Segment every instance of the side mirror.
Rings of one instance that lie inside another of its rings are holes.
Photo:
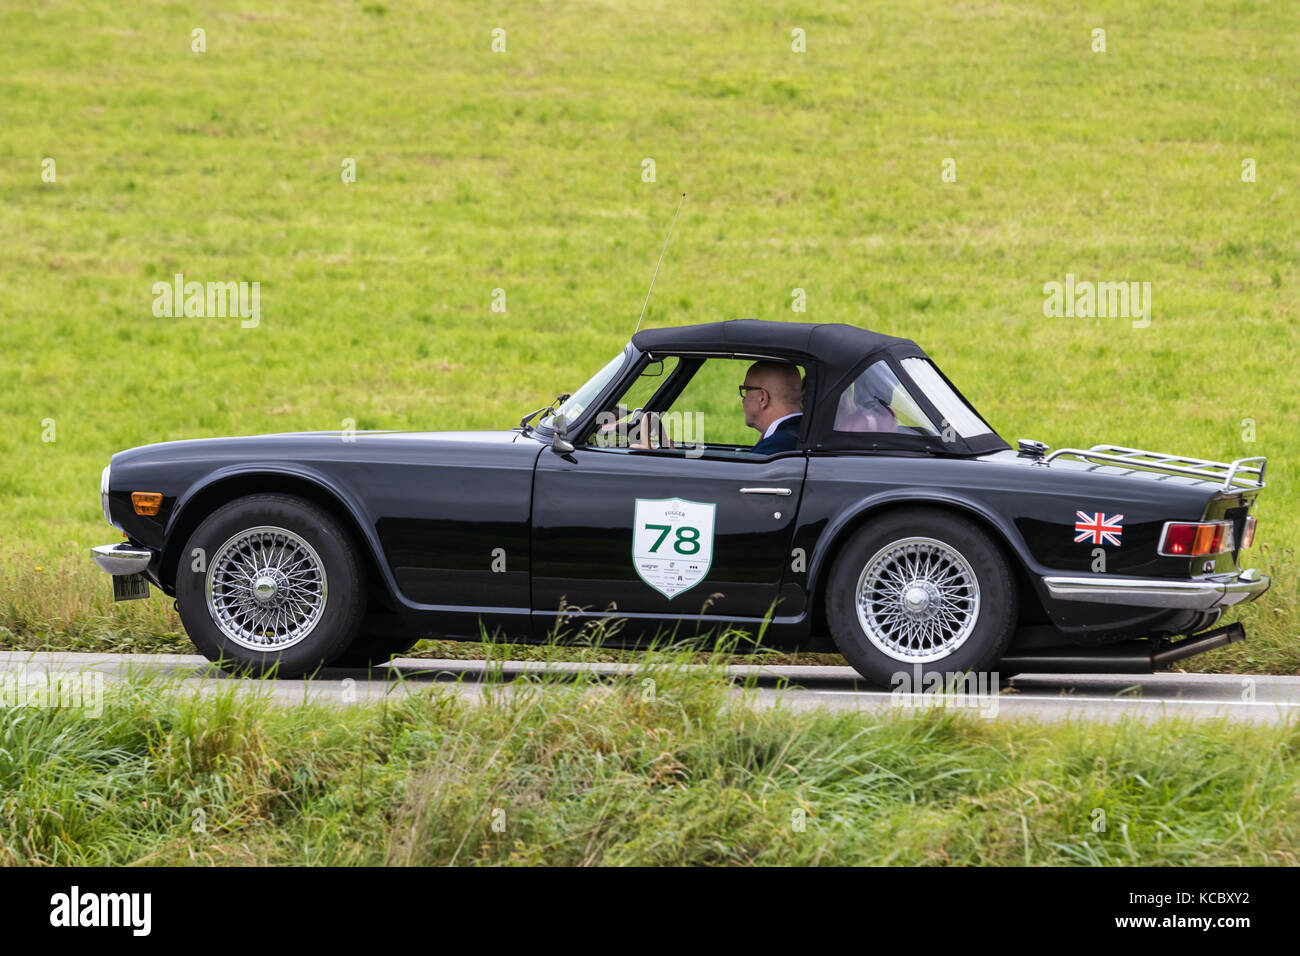
[[[556,424],[556,428],[552,439],[551,448],[554,453],[564,456],[569,456],[575,450],[575,446],[567,438],[567,421],[560,420]]]

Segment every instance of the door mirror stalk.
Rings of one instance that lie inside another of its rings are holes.
[[[556,429],[552,437],[551,450],[556,454],[561,456],[571,463],[576,463],[576,459],[573,455],[575,448],[574,444],[567,439],[567,421],[562,421],[557,423]]]

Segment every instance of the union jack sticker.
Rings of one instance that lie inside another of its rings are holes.
[[[1107,515],[1103,513],[1086,513],[1076,510],[1075,535],[1074,542],[1079,543],[1089,541],[1094,544],[1109,544],[1120,547],[1121,542],[1123,514]]]

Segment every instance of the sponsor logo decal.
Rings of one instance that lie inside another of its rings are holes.
[[[670,600],[698,584],[705,578],[711,565],[716,504],[672,499],[635,499],[632,557],[637,573],[645,582]]]
[[[1116,546],[1121,546],[1122,524],[1123,514],[1107,515],[1103,513],[1087,513],[1076,510],[1075,535],[1074,542],[1079,543],[1089,541],[1094,544],[1110,544]]]

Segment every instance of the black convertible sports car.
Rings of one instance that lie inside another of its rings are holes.
[[[331,664],[386,660],[423,637],[541,641],[611,618],[620,622],[608,644],[634,647],[652,636],[746,629],[772,648],[838,650],[870,681],[889,682],[897,672],[1148,671],[1245,636],[1239,624],[1210,630],[1225,608],[1263,595],[1270,580],[1237,564],[1256,530],[1251,508],[1265,480],[1263,457],[1220,463],[1106,445],[1053,451],[1031,440],[1010,449],[915,342],[844,325],[743,320],[643,331],[577,391],[500,432],[321,432],[170,442],[118,452],[101,476],[102,510],[128,541],[92,549],[119,599],[148,596],[150,582],[174,598],[194,644],[213,661],[291,676]],[[736,388],[753,362],[796,366],[804,378],[795,449],[758,454],[736,404]]]

